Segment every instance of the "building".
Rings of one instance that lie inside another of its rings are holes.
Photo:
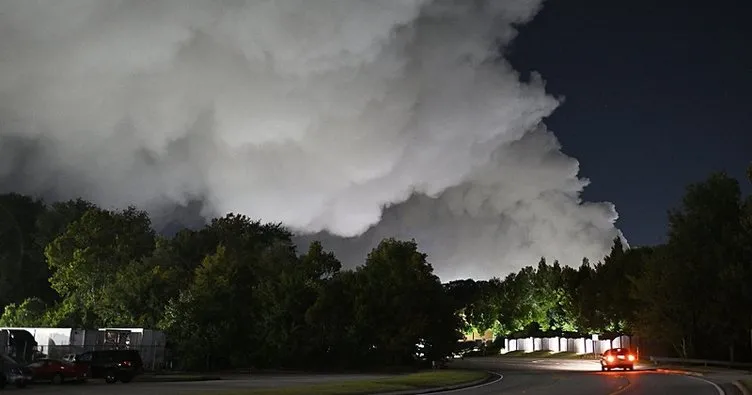
[[[32,335],[27,330],[8,328],[10,329],[0,329],[0,352],[22,363],[29,362],[34,359],[37,353],[37,343]]]
[[[166,335],[160,331],[142,328],[103,328],[98,330],[102,336],[102,344],[107,347],[116,348],[136,349],[140,352],[145,368],[155,369],[162,366],[165,361],[165,357]]]
[[[36,341],[36,348],[38,357],[61,358],[67,354],[80,354],[88,351],[114,349],[137,349],[141,355],[145,369],[155,369],[164,365],[166,337],[163,332],[144,328],[111,328],[89,329],[65,328],[37,328],[25,327],[23,328],[0,328],[0,334],[6,331],[21,330],[30,333]]]
[[[464,334],[464,338],[459,341],[475,341],[490,342],[494,340],[495,336],[493,330],[489,329],[485,331],[481,334],[473,327],[472,331],[467,332]]]

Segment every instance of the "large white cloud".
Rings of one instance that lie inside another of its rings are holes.
[[[515,25],[530,20],[539,9],[540,1],[506,0],[489,1],[347,0],[219,1],[193,0],[130,1],[68,0],[49,1],[7,0],[0,3],[0,175],[19,191],[67,198],[81,195],[107,207],[135,204],[153,211],[202,198],[206,217],[232,211],[269,221],[280,221],[302,232],[328,231],[338,236],[363,236],[335,241],[344,256],[366,249],[380,236],[417,237],[442,276],[474,275],[481,277],[503,274],[543,255],[576,264],[583,255],[600,259],[617,232],[613,225],[617,215],[611,205],[580,204],[579,195],[586,183],[577,178],[577,161],[561,154],[556,140],[540,123],[558,104],[538,79],[526,84],[498,54],[516,35]],[[383,207],[392,206],[382,221]]]

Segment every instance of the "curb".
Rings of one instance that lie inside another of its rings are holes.
[[[743,384],[739,381],[737,380],[732,382],[732,385],[738,389],[742,395],[752,395],[752,392]]]
[[[699,377],[703,377],[704,375],[703,373],[684,370],[670,369],[666,369],[659,368],[655,369],[655,371],[660,373],[669,374],[675,374],[692,376]]]
[[[497,373],[488,372],[488,377],[470,382],[468,382],[449,386],[419,389],[415,389],[398,391],[377,393],[376,395],[418,395],[436,393],[464,389],[492,383],[503,378],[503,376]]]

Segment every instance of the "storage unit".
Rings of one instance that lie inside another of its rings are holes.
[[[0,328],[0,333],[9,333],[3,330],[23,330],[30,333],[37,343],[38,357],[62,358],[67,354],[80,354],[87,351],[110,349],[135,349],[140,352],[145,369],[154,369],[164,364],[165,354],[166,337],[163,332],[144,328],[105,328],[97,329],[55,328],[25,328]],[[7,340],[0,343],[7,344]]]
[[[166,335],[160,331],[143,328],[102,328],[98,331],[103,335],[101,344],[110,347],[137,349],[141,355],[145,368],[155,369],[163,364],[165,359],[165,355]]]
[[[39,353],[52,358],[62,358],[65,354],[74,353],[80,353],[96,346],[99,333],[95,330],[89,330],[70,328],[41,328],[20,327],[16,328],[0,328],[1,329],[23,330],[29,332],[34,338],[37,343],[37,349]]]

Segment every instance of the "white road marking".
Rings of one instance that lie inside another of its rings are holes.
[[[445,394],[458,392],[472,390],[495,384],[499,382],[503,379],[503,375],[495,372],[488,371],[488,373],[498,376],[496,380],[486,383],[475,386],[470,387],[451,390],[438,392],[433,392],[433,394]]]
[[[744,395],[752,395],[748,389],[742,384],[738,381],[735,381],[731,383],[734,385],[732,386],[736,387],[738,391]]]
[[[695,376],[685,376],[694,379],[699,380],[711,385],[715,388],[719,395],[725,395],[725,393],[723,389],[717,384],[713,382],[706,379]]]

